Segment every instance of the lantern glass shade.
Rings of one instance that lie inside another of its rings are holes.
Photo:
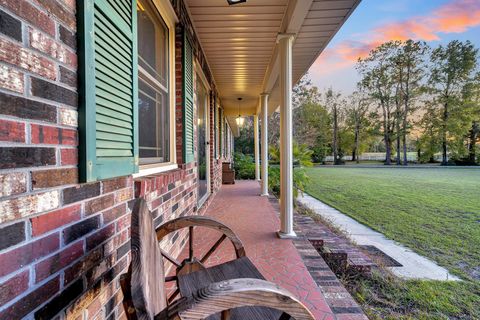
[[[244,122],[245,119],[239,115],[236,119],[237,126],[239,126],[239,127],[243,126]]]

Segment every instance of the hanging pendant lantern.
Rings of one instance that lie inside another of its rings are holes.
[[[237,97],[238,103],[238,117],[236,119],[237,126],[239,127],[243,126],[244,122],[245,119],[240,115],[240,103],[242,100],[242,99],[240,96],[238,99]]]

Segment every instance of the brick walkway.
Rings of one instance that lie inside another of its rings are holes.
[[[235,185],[223,185],[220,191],[207,209],[206,214],[224,223],[234,230],[244,244],[247,255],[257,267],[267,280],[274,282],[290,291],[295,295],[310,309],[317,319],[338,319],[331,310],[323,294],[313,279],[294,245],[291,240],[282,240],[277,238],[275,233],[279,228],[279,220],[268,198],[259,196],[260,190],[259,183],[252,181],[237,181]],[[194,233],[195,243],[194,251],[196,256],[203,256],[196,252],[205,253],[219,237],[219,233],[205,229],[197,228]],[[208,264],[216,264],[233,259],[234,255],[231,244],[225,241],[209,259]],[[186,256],[185,250],[181,256]]]

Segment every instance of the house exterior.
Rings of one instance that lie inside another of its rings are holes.
[[[283,132],[282,143],[283,233],[290,236],[291,224],[291,175],[289,171],[291,140],[291,87],[306,71],[359,2],[354,0],[340,1],[264,0],[233,6],[222,0],[77,0],[0,0],[0,319],[36,318],[41,319],[124,318],[119,276],[129,268],[129,227],[133,202],[137,197],[145,197],[154,213],[156,225],[176,217],[203,213],[221,186],[223,162],[232,161],[233,137],[239,133],[236,121],[238,114],[255,116],[258,179],[262,178],[263,194],[268,194],[267,173],[267,148],[262,148],[262,174],[259,167],[260,147],[259,119],[262,123],[262,140],[265,147],[268,115],[280,106]],[[186,233],[166,238],[161,247],[175,256],[185,245]]]

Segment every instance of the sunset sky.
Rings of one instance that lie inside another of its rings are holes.
[[[443,44],[455,39],[472,41],[480,49],[480,0],[363,0],[326,49],[312,66],[309,71],[309,75],[315,85],[322,89],[330,87],[348,94],[353,91],[359,78],[355,69],[355,62],[359,56],[363,57],[367,55],[369,51],[377,45],[388,40],[405,40],[411,38],[417,40],[423,40],[433,47]]]

